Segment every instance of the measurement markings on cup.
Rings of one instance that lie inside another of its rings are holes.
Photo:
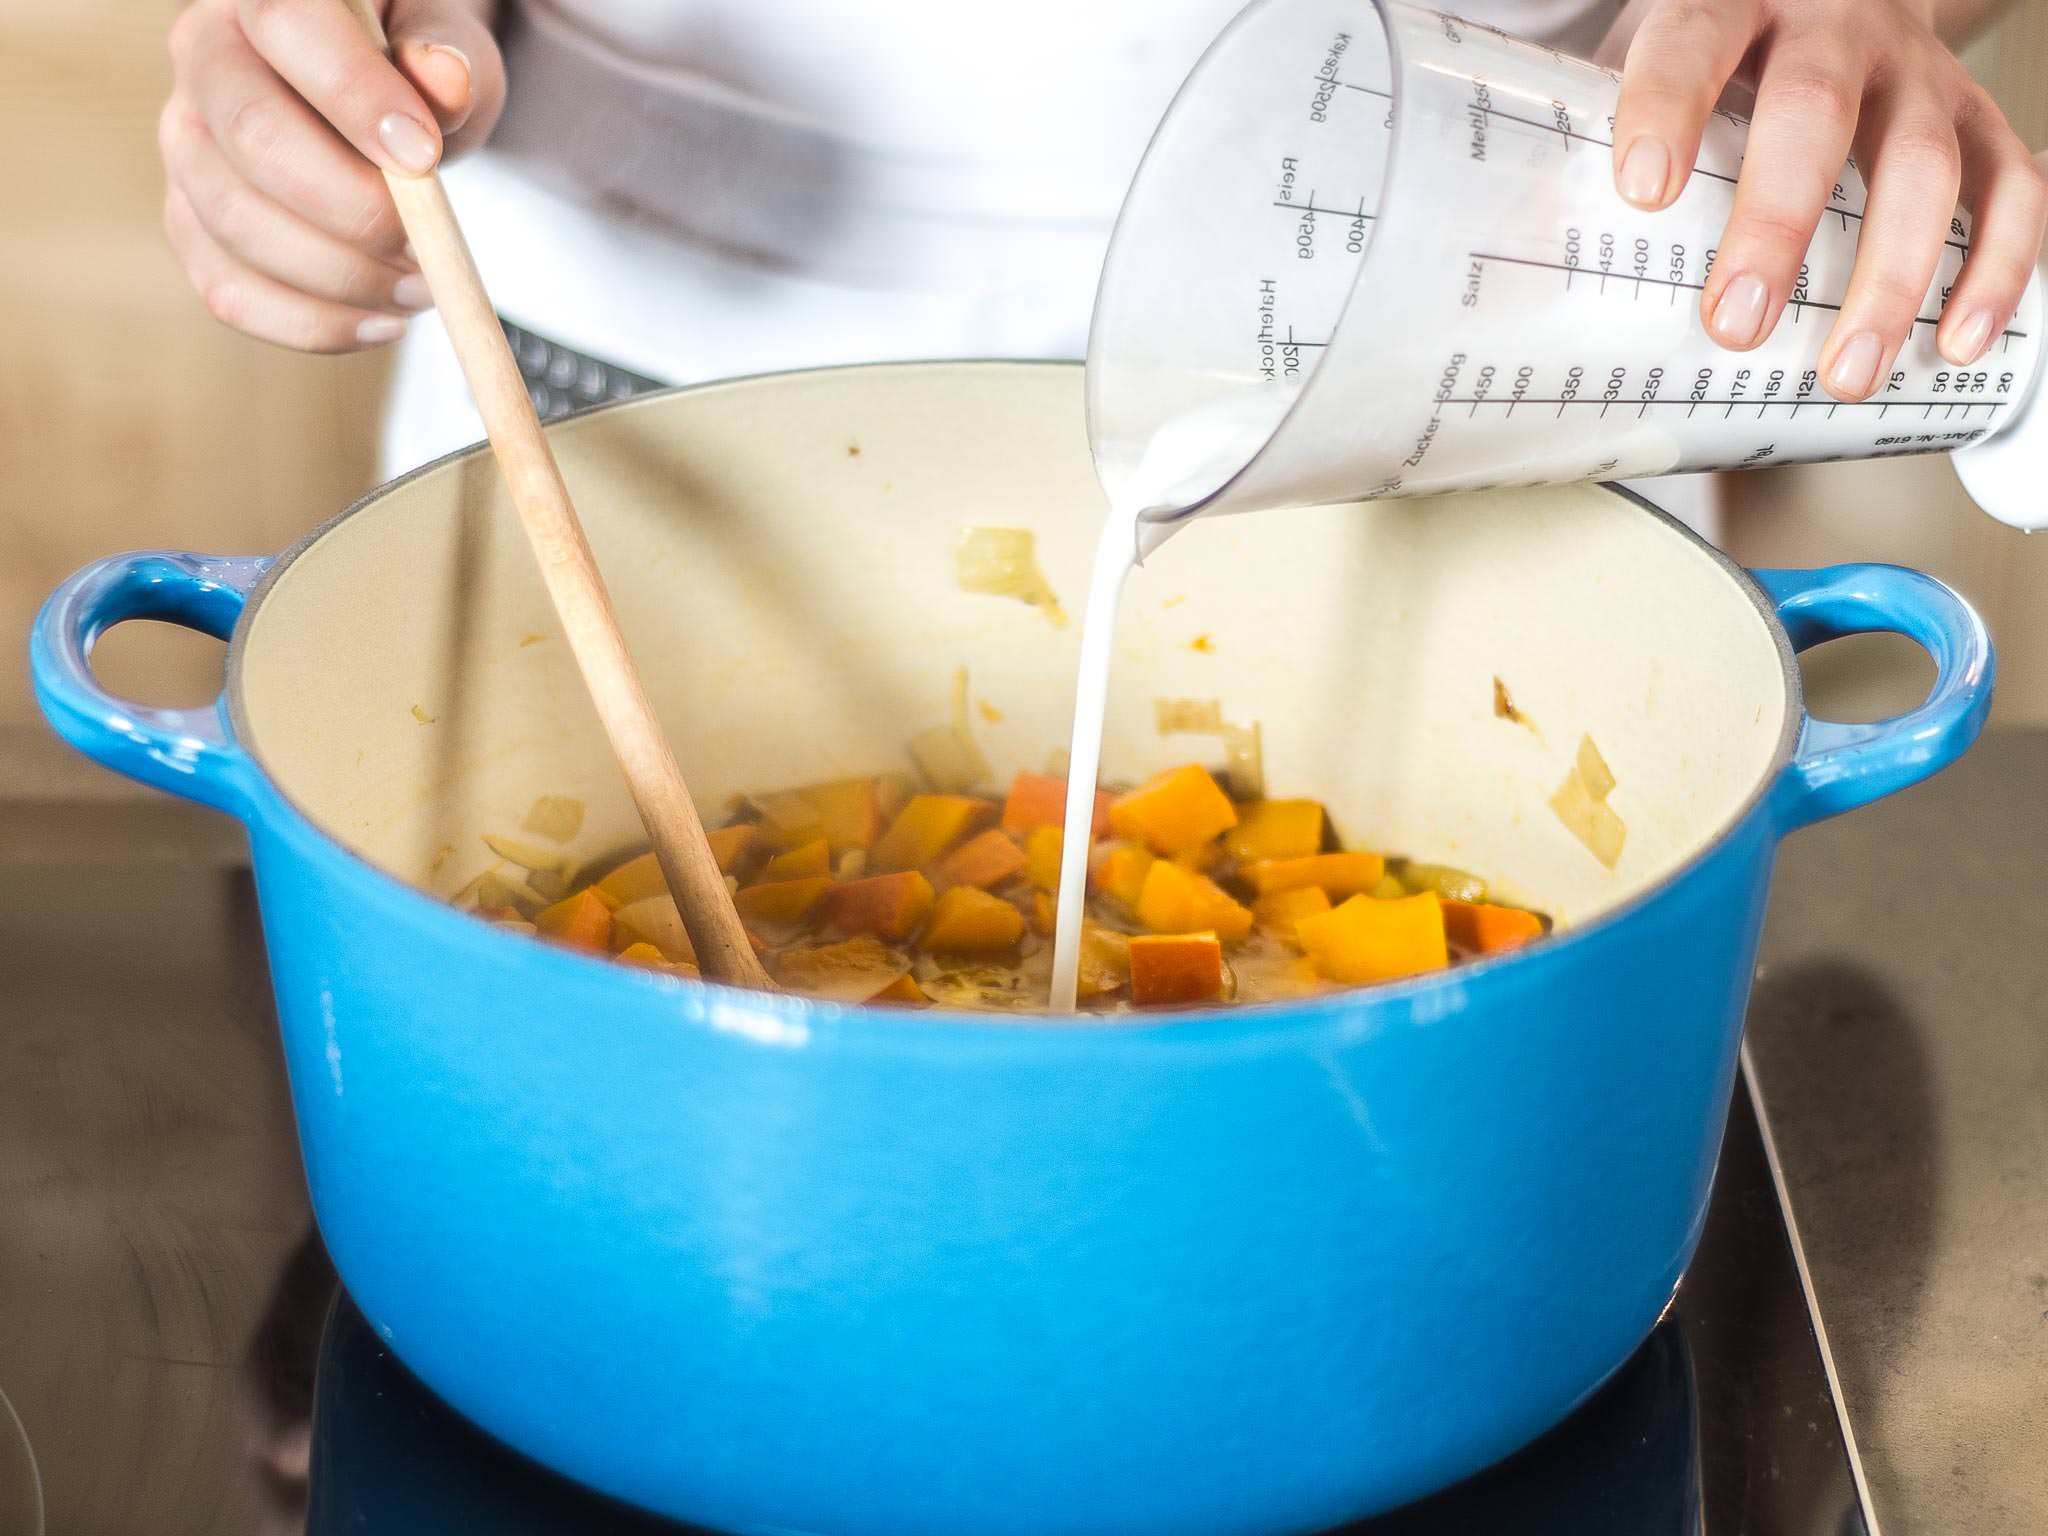
[[[1495,263],[1564,273],[1566,290],[1571,289],[1573,277],[1589,275],[1587,269],[1571,262],[1558,262],[1486,252],[1469,252],[1469,260],[1478,263]],[[1705,282],[1653,276],[1643,273],[1622,273],[1600,272],[1603,293],[1606,278],[1636,284],[1638,298],[1642,284],[1663,288],[1675,293],[1680,290],[1702,292]],[[1786,308],[1795,312],[1812,309],[1838,313],[1843,306],[1839,303],[1805,297],[1796,289],[1794,295],[1786,301]],[[2012,341],[2026,339],[2029,333],[2008,327],[2000,333],[2001,350],[2008,350]],[[1940,315],[1916,315],[1911,325],[1939,325]]]

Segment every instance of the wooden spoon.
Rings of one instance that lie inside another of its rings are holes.
[[[762,990],[773,986],[751,946],[677,764],[642,687],[585,536],[524,382],[438,174],[413,177],[386,171],[386,180],[487,432],[487,436],[582,675],[706,977]],[[347,0],[376,45],[388,51],[388,41],[371,0]]]

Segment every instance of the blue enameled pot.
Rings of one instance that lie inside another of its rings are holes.
[[[646,975],[503,933],[447,906],[542,793],[584,800],[583,854],[627,849],[634,823],[487,458],[467,454],[384,489],[276,560],[137,553],[95,563],[53,595],[33,635],[35,685],[56,728],[100,762],[238,816],[249,832],[308,1180],[322,1232],[363,1313],[420,1378],[491,1434],[603,1491],[712,1528],[847,1535],[1307,1532],[1400,1503],[1490,1463],[1561,1418],[1644,1339],[1686,1267],[1706,1208],[1776,842],[1791,829],[1907,786],[1951,761],[1979,731],[1991,696],[1992,652],[1978,618],[1934,580],[1882,566],[1745,574],[1640,501],[1594,487],[1207,520],[1170,542],[1133,580],[1121,629],[1107,771],[1128,779],[1214,747],[1155,730],[1154,698],[1216,698],[1226,719],[1259,723],[1273,792],[1322,796],[1347,841],[1474,868],[1561,915],[1559,933],[1516,955],[1399,985],[1281,1005],[1082,1025],[834,1007]],[[953,717],[959,667],[996,777],[1042,764],[1067,731],[1075,637],[1043,609],[954,587],[961,525],[1027,526],[1061,600],[1076,606],[1098,515],[1075,368],[994,364],[905,366],[790,375],[652,397],[577,418],[553,434],[652,692],[707,812],[733,793],[906,766],[905,739]],[[1938,681],[1919,709],[1877,725],[1828,725],[1803,715],[1794,650],[1865,629],[1904,632],[1933,653]],[[218,708],[146,710],[97,687],[86,656],[108,625],[146,616],[233,638]],[[1610,868],[1550,806],[1589,738],[1611,770],[1625,841]]]

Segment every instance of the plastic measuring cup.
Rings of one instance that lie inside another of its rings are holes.
[[[1969,246],[1968,219],[1958,213],[1931,288],[1894,369],[1868,403],[1837,402],[1819,383],[1816,360],[1849,281],[1866,189],[1852,162],[1835,188],[1790,302],[1769,341],[1745,354],[1719,348],[1700,323],[1697,304],[1731,205],[1748,130],[1742,116],[1716,113],[1687,186],[1672,207],[1651,214],[1624,203],[1613,183],[1611,132],[1619,74],[1481,26],[1391,0],[1253,0],[1200,60],[1155,135],[1124,204],[1104,267],[1088,355],[1089,433],[1111,497],[1143,497],[1151,520],[1270,506],[1951,450],[1967,486],[1992,515],[2022,528],[2048,524],[2048,406],[2040,405],[2040,278],[1981,362],[1957,369],[1934,346],[1939,312]]]

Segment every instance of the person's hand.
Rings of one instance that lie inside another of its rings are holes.
[[[164,218],[170,243],[196,290],[217,319],[260,339],[308,351],[341,352],[394,340],[429,299],[379,167],[417,175],[482,141],[495,124],[505,94],[502,61],[486,20],[487,0],[381,0],[397,66],[378,51],[342,0],[193,0],[169,33],[175,87],[159,121],[159,143],[168,178]]]
[[[1702,321],[1722,346],[1745,351],[1769,337],[1790,297],[1822,212],[1852,151],[1869,190],[1854,272],[1818,365],[1825,387],[1843,401],[1868,398],[1887,376],[1925,300],[1959,201],[1972,215],[1971,249],[1943,310],[1936,338],[1942,355],[1959,366],[1976,361],[2010,320],[2038,258],[2048,209],[2048,182],[1991,99],[1937,37],[1925,0],[1639,0],[1622,16],[1606,54],[1628,38],[1614,137],[1615,182],[1627,201],[1651,211],[1665,207],[1683,190],[1707,121],[1725,87],[1744,65],[1757,97],[1733,209],[1701,298]]]

